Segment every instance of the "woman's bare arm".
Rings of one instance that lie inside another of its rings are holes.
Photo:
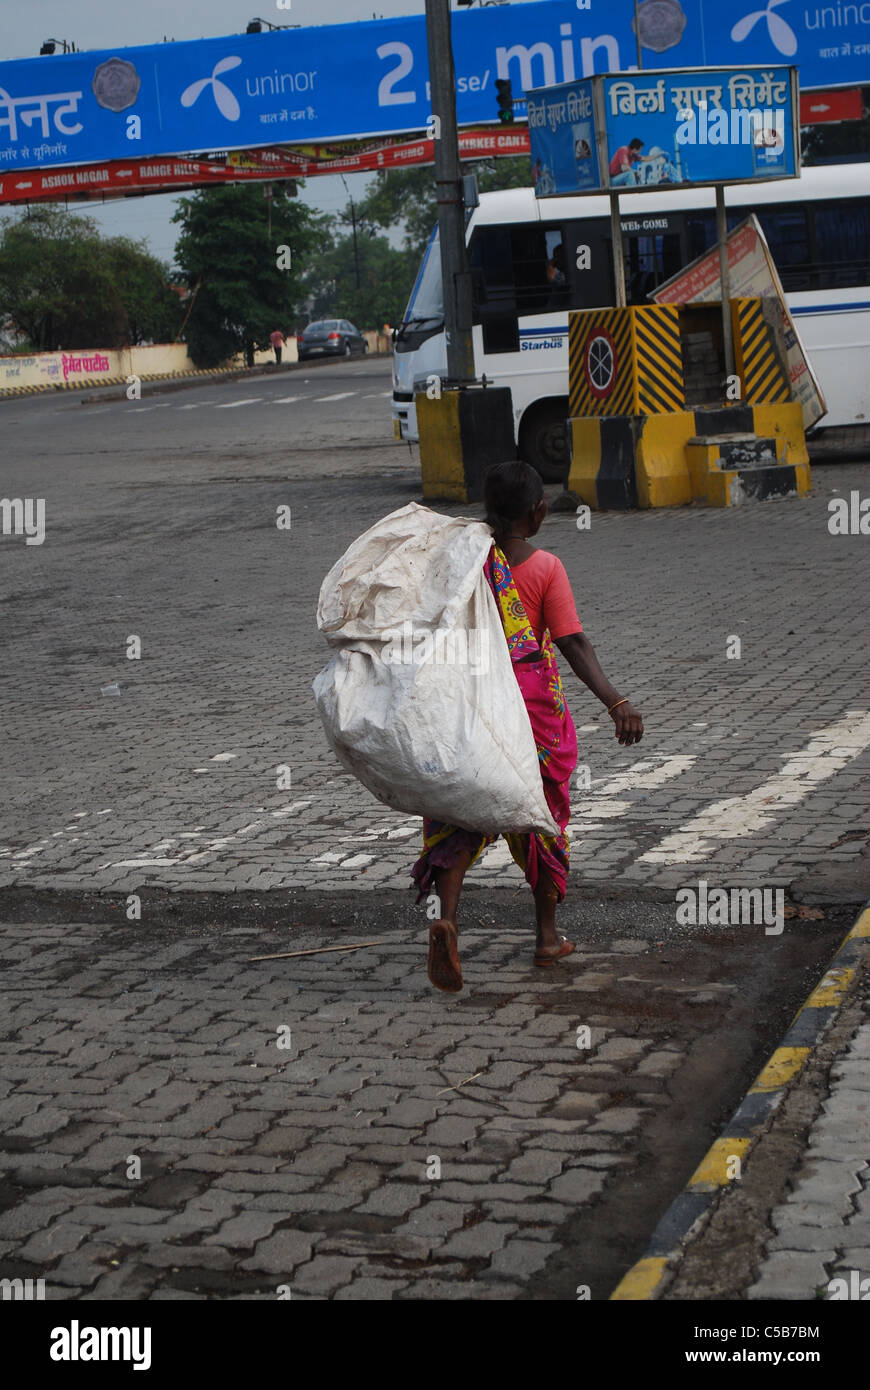
[[[584,633],[577,633],[556,640],[556,644],[576,674],[611,712],[615,727],[615,734],[620,744],[628,746],[640,741],[643,735],[643,720],[640,712],[628,702],[610,682],[602,670],[592,645]]]

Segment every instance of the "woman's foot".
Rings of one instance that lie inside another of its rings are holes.
[[[458,934],[455,924],[446,919],[440,919],[430,926],[429,935],[428,976],[433,986],[444,992],[460,992],[463,986],[461,969],[458,953]]]
[[[534,964],[541,966],[551,965],[560,959],[569,955],[576,950],[576,944],[563,937],[557,937],[555,943],[549,943],[543,944],[539,942],[535,949]]]

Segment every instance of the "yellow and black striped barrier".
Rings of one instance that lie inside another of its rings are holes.
[[[569,314],[569,436],[571,459],[568,486],[589,506],[601,508],[661,507],[695,502],[732,507],[752,498],[808,493],[811,485],[801,406],[793,400],[770,309],[760,298],[742,298],[731,301],[740,401],[701,406],[687,405],[685,335],[698,325],[700,314],[713,326],[722,306],[654,305],[579,311]],[[725,379],[714,393],[724,397]]]
[[[479,501],[483,495],[483,477],[488,465],[516,457],[511,389],[449,384],[432,377],[432,387],[415,395],[424,501],[444,500],[465,503]]]
[[[744,400],[753,403],[782,403],[792,399],[787,371],[778,353],[773,323],[768,314],[777,311],[778,301],[755,298],[739,298],[731,302],[735,330],[734,334],[736,369],[742,383]]]

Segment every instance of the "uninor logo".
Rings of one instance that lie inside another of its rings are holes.
[[[226,72],[240,65],[243,60],[237,56],[230,56],[217,61],[210,77],[198,80],[188,86],[181,96],[181,104],[185,107],[192,106],[206,87],[211,87],[218,110],[227,120],[238,121],[241,113],[238,101],[231,89],[223,82],[218,80],[219,74]]]
[[[780,53],[786,56],[792,56],[797,52],[798,44],[796,36],[789,24],[779,15],[773,12],[780,6],[791,0],[768,0],[767,7],[761,10],[757,10],[745,16],[734,25],[731,32],[731,40],[738,43],[746,39],[760,20],[765,19],[770,40]]]

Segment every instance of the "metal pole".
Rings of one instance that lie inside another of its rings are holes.
[[[625,276],[624,253],[618,192],[610,191],[611,222],[611,237],[614,260],[614,272],[616,299],[616,307],[626,307],[627,303]]]
[[[432,113],[435,120],[434,152],[448,375],[451,380],[469,381],[474,379],[471,279],[467,254],[455,101],[455,74],[452,48],[449,0],[425,0]]]
[[[722,307],[722,319],[724,354],[726,376],[732,376],[735,369],[730,297],[730,271],[727,244],[727,221],[723,187],[720,183],[716,188],[716,213]]]
[[[356,284],[356,289],[360,290],[360,269],[357,234],[357,224],[355,214],[355,204],[351,198],[351,210],[354,253]]]
[[[615,307],[624,308],[627,304],[624,265],[624,253],[619,202],[619,192],[611,187],[608,165],[609,161],[606,139],[606,121],[603,96],[603,86],[600,79],[593,79],[593,98],[600,187],[609,191],[611,219],[611,233],[615,294]]]
[[[638,71],[642,70],[642,47],[640,33],[638,0],[634,0],[634,23],[636,38],[636,45],[637,65]]]

